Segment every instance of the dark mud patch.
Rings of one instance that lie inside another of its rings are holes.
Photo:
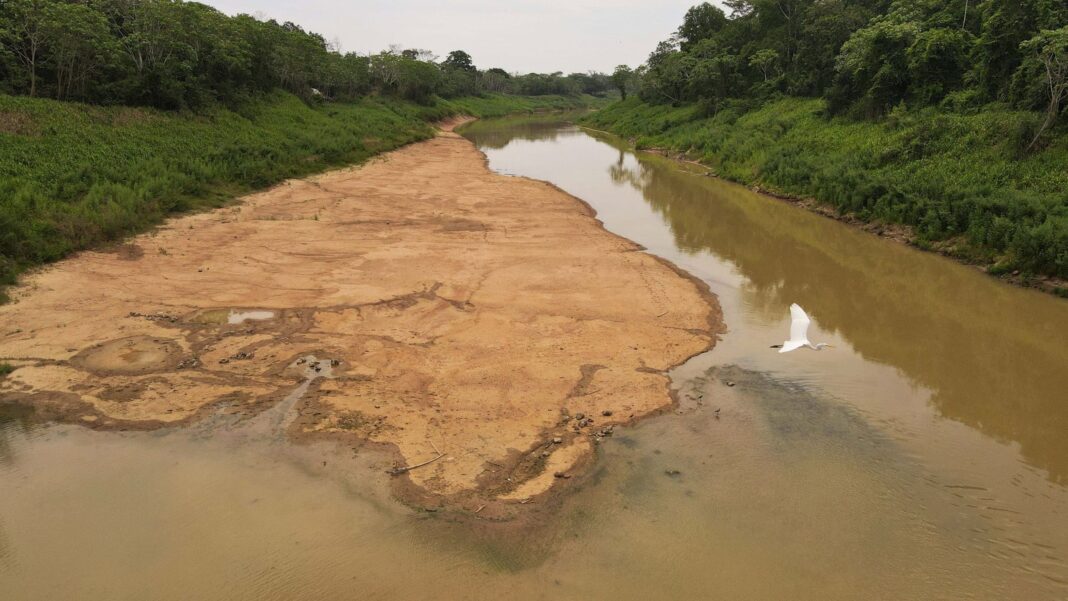
[[[178,344],[171,340],[141,336],[136,336],[102,343],[81,351],[69,361],[72,365],[93,373],[112,375],[136,375],[175,370],[184,358],[182,349]]]
[[[734,391],[740,394],[743,400],[756,406],[762,419],[772,434],[773,447],[787,455],[792,456],[807,450],[842,451],[857,455],[886,457],[894,442],[849,404],[803,384],[778,378],[769,373],[749,370],[736,366],[718,366],[707,371],[705,381],[731,382]]]
[[[134,261],[139,260],[144,257],[145,253],[141,247],[135,244],[128,243],[116,246],[113,251],[121,260]]]

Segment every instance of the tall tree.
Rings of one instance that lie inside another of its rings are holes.
[[[49,31],[48,24],[48,14],[52,3],[42,0],[6,0],[0,4],[0,39],[21,64],[25,71],[29,84],[29,96],[37,96],[38,73],[43,59]]]
[[[84,5],[72,3],[61,3],[50,7],[44,27],[50,48],[50,60],[56,79],[55,95],[58,100],[70,97],[77,91],[84,93],[89,75],[99,64],[106,62],[111,53],[113,44],[109,34],[108,23],[104,15]]]
[[[470,55],[466,52],[462,50],[454,50],[448,54],[442,64],[447,68],[455,69],[464,71],[473,72],[477,70]]]
[[[1021,45],[1023,50],[1032,54],[1032,59],[1041,64],[1044,73],[1043,86],[1048,95],[1048,103],[1046,109],[1046,117],[1029,146],[1029,150],[1036,145],[1042,136],[1053,124],[1061,112],[1062,103],[1068,96],[1068,26],[1055,30],[1046,30]]]
[[[677,33],[683,51],[687,51],[700,41],[710,38],[727,25],[728,20],[725,14],[720,8],[706,2],[689,8],[685,16],[684,20]]]
[[[611,77],[612,84],[620,93],[623,100],[627,100],[628,91],[628,87],[633,76],[633,72],[629,66],[625,65],[618,65],[615,69]]]

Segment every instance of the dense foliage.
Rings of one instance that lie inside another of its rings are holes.
[[[234,106],[253,95],[281,88],[308,100],[315,98],[353,100],[373,93],[393,95],[426,105],[434,96],[459,97],[487,92],[532,95],[603,94],[612,87],[607,74],[514,74],[498,69],[478,70],[467,53],[455,50],[440,62],[426,50],[394,48],[371,56],[342,52],[320,35],[289,22],[261,21],[244,14],[232,18],[207,5],[179,0],[0,0],[0,92],[106,104],[122,104],[170,109],[199,108],[218,103]]]
[[[731,98],[761,98],[776,93],[827,97],[832,110],[862,116],[883,115],[902,102],[913,108],[941,103],[952,108],[975,107],[991,101],[1004,101],[1019,108],[1046,109],[1050,100],[1049,85],[1065,86],[1068,74],[1068,3],[1059,0],[742,0],[726,0],[731,16],[709,2],[691,8],[675,36],[659,45],[641,71],[637,85],[647,102],[705,101],[714,107]]]
[[[692,7],[674,37],[660,44],[639,69],[618,68],[612,79],[617,87],[640,95],[590,118],[593,125],[638,138],[640,144],[676,149],[715,166],[722,175],[794,195],[811,196],[861,218],[913,226],[919,244],[937,246],[968,259],[1005,269],[1068,277],[1068,142],[1058,125],[1068,98],[1068,2],[1053,0],[727,0],[731,15],[708,3]]]

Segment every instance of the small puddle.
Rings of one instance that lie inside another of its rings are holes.
[[[230,325],[239,325],[248,321],[263,321],[275,318],[275,312],[267,310],[259,310],[241,311],[231,310],[226,321]]]

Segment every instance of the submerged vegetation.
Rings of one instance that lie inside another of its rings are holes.
[[[660,44],[641,68],[618,67],[612,81],[628,99],[588,118],[589,125],[637,139],[639,146],[666,148],[710,164],[723,177],[795,196],[813,197],[857,218],[910,226],[916,242],[1001,271],[1017,270],[1068,279],[1068,139],[1061,119],[1068,95],[1068,4],[1046,0],[997,1],[871,0],[729,0],[730,15],[708,3],[692,7],[675,36]]]

